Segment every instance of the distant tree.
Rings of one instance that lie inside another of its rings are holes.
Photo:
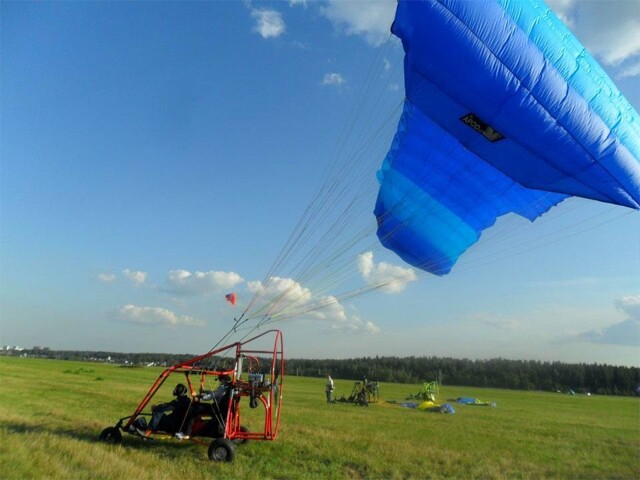
[[[377,356],[337,360],[333,359],[288,359],[286,363],[288,372],[311,377],[323,377],[330,371],[334,378],[358,381],[364,379],[401,383],[418,383],[442,379],[446,385],[487,387],[528,390],[565,391],[572,389],[577,392],[634,396],[640,383],[640,368],[601,364],[568,364],[560,362],[518,361],[502,359],[476,360],[424,356],[420,357],[383,357]],[[160,365],[174,365],[194,356],[189,354],[145,353],[130,353],[95,351],[56,351],[41,346],[32,349],[0,351],[3,356],[23,356],[79,361],[92,361],[139,365],[154,363]]]

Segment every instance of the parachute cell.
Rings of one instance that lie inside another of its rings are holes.
[[[481,231],[493,225],[499,216],[512,212],[532,221],[568,196],[577,196],[640,209],[640,117],[584,48],[540,0],[512,2],[498,0],[476,1],[399,1],[392,32],[401,39],[405,50],[405,106],[393,143],[378,174],[380,188],[375,210],[380,241],[410,264],[436,274],[447,274],[460,255],[479,239]]]

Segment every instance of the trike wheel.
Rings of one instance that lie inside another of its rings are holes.
[[[235,445],[240,445],[244,444],[248,442],[248,439],[244,438],[234,438],[231,442]],[[245,426],[240,426],[240,431],[244,433],[249,432],[249,429]]]
[[[220,462],[233,462],[235,455],[235,447],[228,439],[219,438],[212,441],[210,445],[208,450],[208,454],[209,458],[213,461]]]
[[[107,427],[101,432],[99,437],[100,441],[110,444],[118,444],[122,442],[122,437],[121,433],[119,429],[115,427]]]

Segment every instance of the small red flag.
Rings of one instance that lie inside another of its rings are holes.
[[[237,296],[236,293],[230,293],[225,295],[225,299],[230,303],[235,306],[237,300]]]

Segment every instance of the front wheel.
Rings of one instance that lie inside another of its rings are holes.
[[[106,427],[100,434],[99,438],[102,442],[110,444],[117,444],[121,443],[122,439],[122,435],[120,431],[117,427]]]
[[[227,439],[219,438],[212,441],[209,447],[208,452],[209,459],[213,461],[220,462],[233,462],[235,455],[235,448],[233,444]]]

